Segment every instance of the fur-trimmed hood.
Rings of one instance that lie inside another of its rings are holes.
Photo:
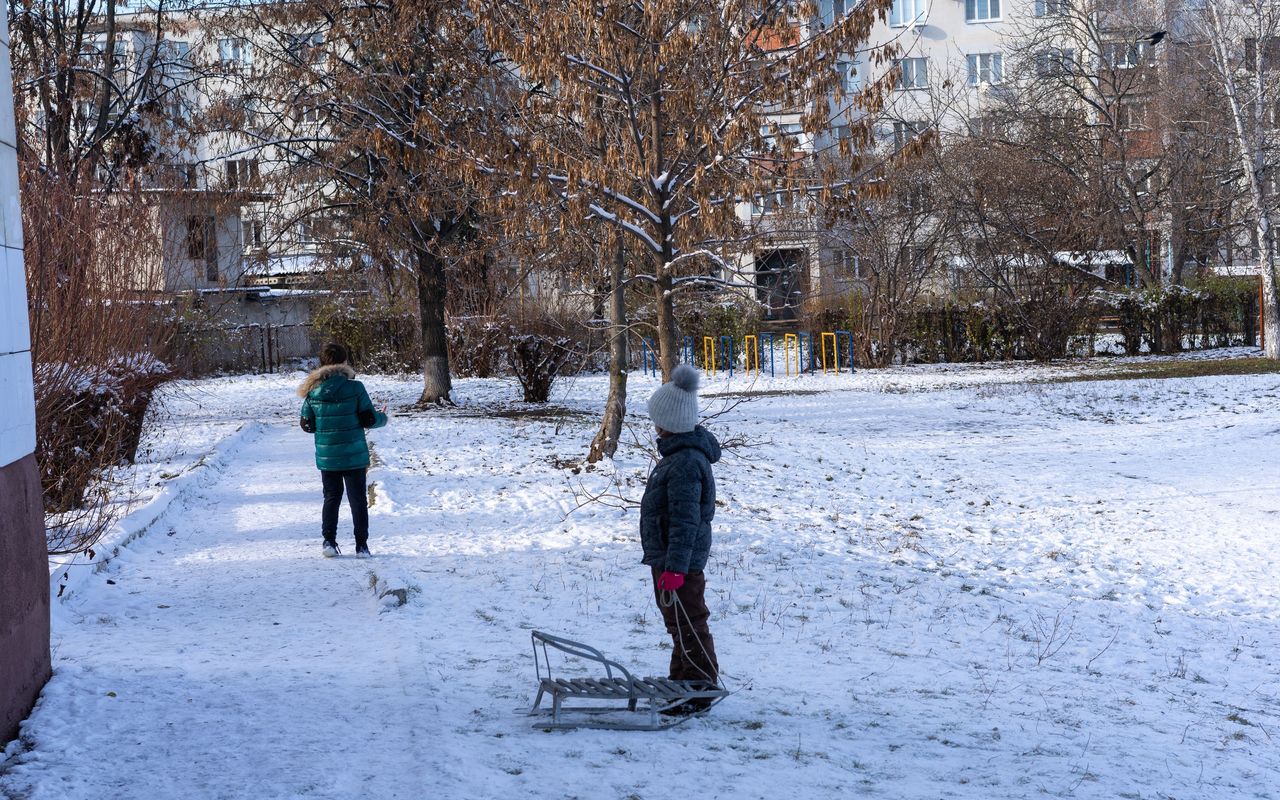
[[[348,364],[339,364],[323,366],[311,372],[299,387],[298,396],[305,398],[316,388],[333,376],[342,375],[349,380],[353,380],[357,377],[355,371]]]

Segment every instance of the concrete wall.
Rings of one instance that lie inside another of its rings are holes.
[[[39,481],[35,460],[35,413],[18,188],[9,40],[6,25],[0,24],[0,249],[0,407],[5,411],[0,416],[0,744],[16,736],[18,723],[28,714],[50,672],[48,567]]]

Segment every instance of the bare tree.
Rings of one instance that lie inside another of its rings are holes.
[[[171,6],[162,0],[145,11],[134,10],[123,0],[10,0],[9,9],[17,118],[22,131],[20,146],[29,150],[45,171],[62,177],[73,188],[87,182],[85,190],[112,191],[126,178],[176,146],[185,127],[181,106],[184,92],[204,77],[186,51],[165,35],[174,24]]]
[[[1233,176],[1242,190],[1241,210],[1253,234],[1253,251],[1257,258],[1262,285],[1266,357],[1280,359],[1280,275],[1277,274],[1275,221],[1280,208],[1280,192],[1275,187],[1280,164],[1276,133],[1280,123],[1277,111],[1280,97],[1280,7],[1268,0],[1204,0],[1202,9],[1187,11],[1184,35],[1188,41],[1188,49],[1224,98],[1226,124],[1222,127],[1238,166]]]

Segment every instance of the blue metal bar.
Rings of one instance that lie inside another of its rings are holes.
[[[683,338],[682,349],[682,362],[692,365],[695,365],[693,336],[687,336]]]
[[[651,370],[655,377],[658,373],[658,354],[655,346],[652,340],[641,338],[642,374],[649,375]]]
[[[719,340],[723,356],[727,361],[727,369],[730,377],[733,377],[735,364],[734,339],[732,335],[720,335]]]
[[[772,332],[760,332],[757,341],[759,347],[763,347],[766,339],[768,340],[770,373],[772,377],[776,376],[774,357],[774,338]]]
[[[839,345],[841,336],[847,337],[848,343],[848,362],[851,374],[856,372],[856,367],[854,359],[854,341],[852,332],[849,331],[835,330],[836,342],[836,349],[838,354],[840,349]]]

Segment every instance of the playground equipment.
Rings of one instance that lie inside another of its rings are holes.
[[[851,331],[839,330],[834,332],[837,344],[837,352],[839,349],[838,345],[842,336],[847,338],[848,365],[851,374],[856,372],[854,345],[853,335]],[[837,372],[839,371],[838,356],[837,358]]]
[[[754,372],[758,377],[760,374],[760,348],[759,337],[755,335],[746,335],[744,338],[743,352],[744,356],[744,371],[749,375],[753,370],[753,363],[752,358],[754,355]]]
[[[816,333],[802,332],[782,334],[784,355],[784,375],[815,374],[820,364],[824,375],[830,373],[838,374],[847,366],[850,373],[856,372],[854,339],[852,331],[837,330]],[[737,342],[732,335],[703,335],[702,340],[702,366],[709,376],[714,376],[721,371],[728,371],[730,378],[736,373],[738,353]],[[745,373],[759,377],[763,372],[764,352],[767,348],[770,377],[776,376],[776,336],[772,331],[742,336],[742,353]],[[641,338],[641,366],[644,374],[656,376],[660,374],[659,350],[653,340]],[[695,363],[694,336],[684,336],[681,341],[681,362]]]
[[[784,344],[784,369],[787,376],[791,376],[791,357],[792,347],[794,346],[795,352],[796,376],[801,375],[801,358],[800,341],[797,334],[788,333],[783,336]]]
[[[621,664],[605,657],[599,650],[584,644],[535,630],[531,633],[539,689],[529,715],[538,714],[544,696],[550,694],[552,703],[550,723],[538,723],[534,727],[556,729],[587,727],[621,730],[663,730],[680,722],[661,723],[659,713],[673,710],[694,700],[709,700],[708,708],[728,696],[731,692],[708,681],[673,680],[655,677],[636,678]],[[557,678],[553,676],[548,647],[604,668],[605,678]],[[637,710],[649,712],[647,722],[625,722],[593,719],[591,715]],[[574,701],[625,701],[625,705],[565,707],[562,702],[567,699]],[[581,720],[563,721],[562,716],[566,711],[586,715]],[[645,701],[645,708],[639,708],[640,701]]]
[[[768,346],[770,370],[771,377],[776,376],[775,363],[775,353],[774,334],[771,332],[763,332],[759,334],[759,340],[762,347],[767,340]]]
[[[841,370],[841,364],[840,360],[841,350],[840,343],[843,336],[847,339],[848,363],[851,373],[856,371],[854,360],[853,337],[851,332],[847,331],[822,332],[819,352],[823,373],[827,374],[830,365],[831,372],[838,374]],[[833,363],[829,365],[828,360],[828,342],[830,342],[830,351]]]
[[[656,377],[659,373],[658,352],[653,340],[641,338],[641,351],[642,373],[646,375],[652,374]]]

